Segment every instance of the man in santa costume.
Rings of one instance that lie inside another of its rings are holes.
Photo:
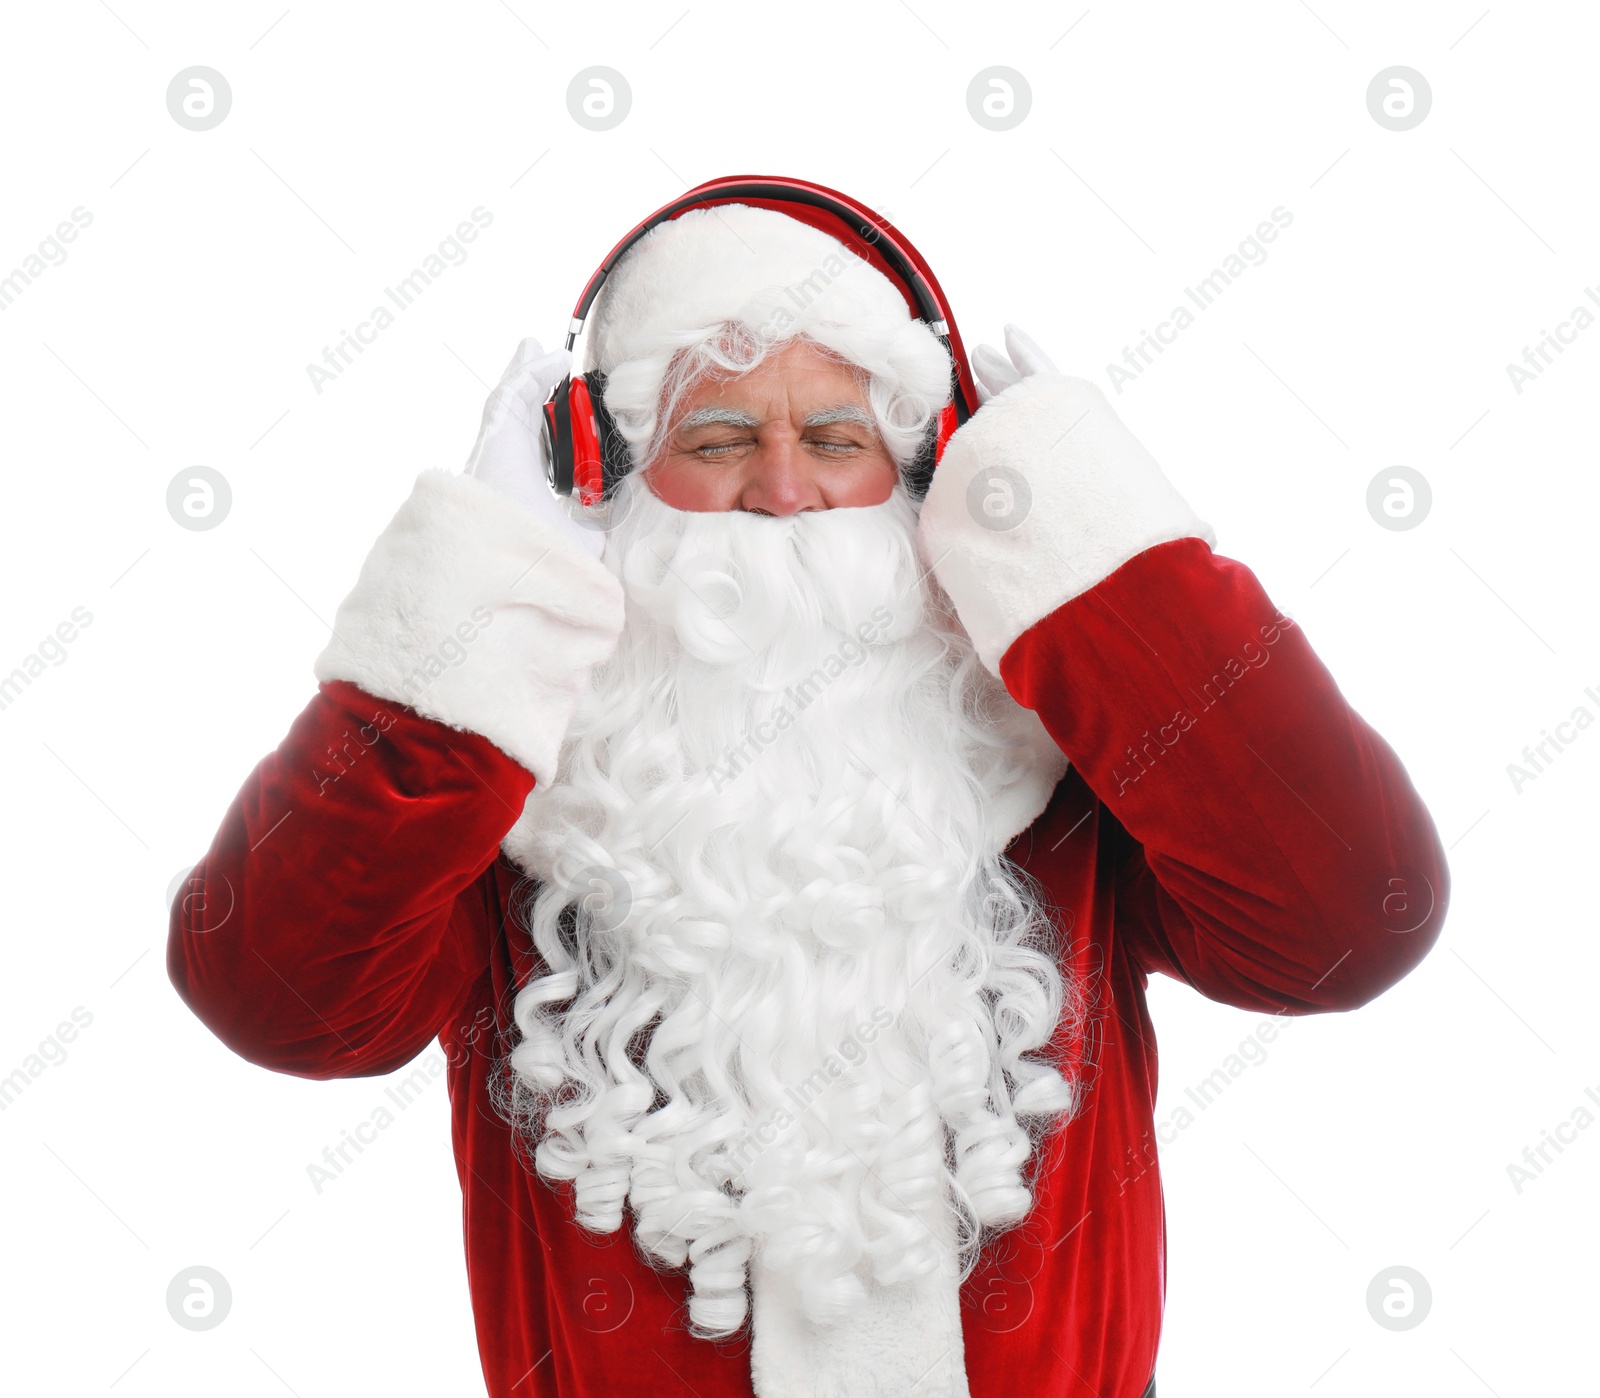
[[[315,665],[318,693],[246,782],[173,912],[168,972],[192,1011],[248,1061],[311,1079],[393,1073],[438,1037],[446,1049],[472,1297],[487,1389],[496,1398],[692,1392],[703,1398],[997,1398],[1018,1393],[1134,1398],[1152,1392],[1165,1279],[1163,1202],[1150,1146],[1157,1058],[1144,987],[1157,970],[1220,1002],[1272,1015],[1354,1010],[1406,975],[1439,936],[1449,877],[1435,827],[1394,752],[1347,703],[1303,634],[1217,541],[1092,384],[1061,373],[1020,330],[973,355],[984,405],[949,440],[923,497],[905,479],[951,391],[951,353],[884,275],[825,232],[768,207],[695,208],[650,230],[609,274],[584,346],[633,467],[602,502],[585,506],[550,491],[536,424],[570,357],[525,340],[490,400],[467,471],[427,470],[373,547]]]

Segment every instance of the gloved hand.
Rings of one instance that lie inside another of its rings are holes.
[[[536,338],[523,338],[497,385],[486,400],[478,437],[462,473],[479,479],[522,503],[558,530],[582,544],[596,560],[604,556],[605,534],[599,527],[577,521],[549,484],[542,429],[544,401],[570,368],[571,354],[563,348],[545,354]]]
[[[1009,359],[988,344],[979,344],[970,357],[980,404],[1018,382],[1024,377],[1040,372],[1059,373],[1057,367],[1034,341],[1014,324],[1008,323],[1004,326],[1005,344]]]

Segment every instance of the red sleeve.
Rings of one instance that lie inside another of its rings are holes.
[[[486,872],[534,785],[534,776],[483,736],[455,729],[340,680],[323,683],[278,748],[251,772],[172,910],[168,945],[168,975],[185,1003],[228,1046],[252,1063],[311,1079],[384,1074],[402,1066],[426,1046],[483,968],[495,906]]]
[[[1436,942],[1447,908],[1450,876],[1435,826],[1394,751],[1348,704],[1297,624],[1277,610],[1249,569],[1190,536],[1148,548],[1020,634],[1004,653],[1000,672],[1014,698],[1035,710],[1074,766],[1127,832],[1128,848],[1118,876],[1116,929],[1137,966],[1181,979],[1212,999],[1253,1011],[1300,1013],[1360,1007],[1407,974]]]

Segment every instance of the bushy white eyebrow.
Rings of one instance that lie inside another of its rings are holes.
[[[710,405],[693,410],[685,416],[680,424],[681,430],[710,425],[725,425],[748,428],[758,426],[758,419],[747,411],[726,406]],[[842,404],[815,410],[804,418],[803,427],[818,427],[840,422],[848,422],[875,430],[876,424],[870,413],[856,404]]]
[[[758,425],[758,420],[754,415],[739,409],[717,406],[706,406],[694,410],[683,418],[680,427],[685,429],[708,425],[726,425],[742,427],[753,427]]]
[[[858,405],[852,404],[842,404],[837,406],[815,410],[805,418],[803,425],[807,427],[823,426],[839,422],[849,422],[875,431],[876,424],[871,414]]]

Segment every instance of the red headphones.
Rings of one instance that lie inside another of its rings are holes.
[[[908,472],[907,488],[915,499],[923,495],[950,436],[978,410],[979,399],[962,343],[940,286],[924,259],[904,236],[869,207],[837,191],[805,181],[780,177],[736,176],[707,181],[650,215],[617,243],[588,282],[573,311],[565,346],[570,353],[604,281],[627,250],[652,228],[691,209],[736,203],[776,210],[833,236],[896,283],[913,315],[924,321],[948,347],[952,360],[952,400],[940,413],[937,431]],[[608,497],[631,466],[627,446],[602,402],[605,376],[598,372],[563,377],[543,407],[543,433],[551,486],[559,496],[577,491],[584,506]]]

